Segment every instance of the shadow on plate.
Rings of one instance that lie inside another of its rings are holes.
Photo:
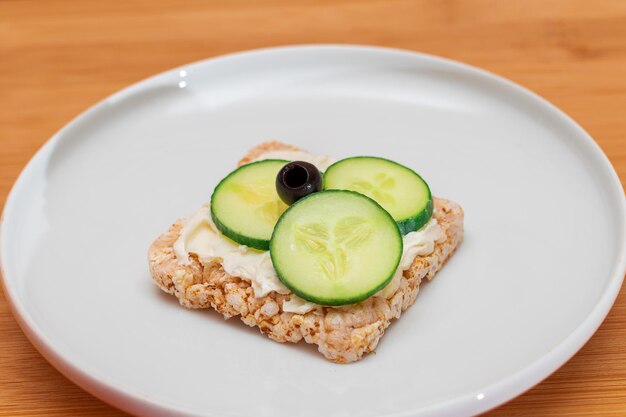
[[[152,283],[152,290],[159,299],[160,302],[166,303],[171,306],[185,309],[188,313],[197,315],[208,321],[213,325],[226,326],[238,332],[244,332],[256,338],[262,337],[267,343],[280,343],[274,341],[259,331],[258,327],[251,327],[242,322],[237,316],[230,319],[225,319],[213,309],[188,309],[180,305],[176,297],[166,293]],[[323,356],[317,352],[317,346],[305,342],[302,340],[298,343],[292,343],[286,342],[281,344],[283,348],[293,350],[303,354],[314,356],[323,361],[325,360]]]

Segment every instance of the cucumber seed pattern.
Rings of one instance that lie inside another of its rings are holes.
[[[316,255],[319,269],[327,279],[336,280],[346,273],[348,262],[347,251],[356,249],[369,240],[373,232],[372,226],[366,219],[355,216],[348,216],[338,221],[332,230],[328,230],[327,225],[320,223],[313,223],[306,225],[296,225],[294,239],[300,249]]]
[[[390,192],[396,186],[396,179],[384,172],[380,172],[375,175],[372,182],[361,179],[357,179],[350,184],[348,188],[366,195],[380,203],[381,205],[392,204],[396,201]]]

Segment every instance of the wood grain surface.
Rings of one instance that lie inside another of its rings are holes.
[[[230,52],[277,45],[312,43],[348,43],[390,46],[436,54],[475,65],[512,79],[545,97],[574,118],[595,138],[615,166],[623,185],[626,180],[626,1],[548,0],[515,1],[493,0],[402,1],[398,0],[304,1],[281,0],[263,1],[44,1],[0,1],[0,196],[2,205],[14,180],[27,161],[49,137],[82,110],[124,86],[174,66]],[[626,416],[626,294],[624,289],[602,327],[578,354],[557,372],[522,396],[487,414],[491,416]],[[125,415],[79,389],[56,371],[34,350],[19,328],[2,293],[0,297],[0,416],[121,416]]]

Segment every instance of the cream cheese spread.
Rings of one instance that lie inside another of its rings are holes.
[[[390,298],[397,290],[401,282],[403,271],[408,270],[417,256],[423,256],[430,255],[434,250],[435,244],[445,240],[445,235],[437,221],[433,216],[421,229],[409,233],[403,237],[403,253],[397,270],[391,282],[378,293],[386,298]]]
[[[304,314],[309,312],[321,306],[315,303],[307,301],[301,298],[294,294],[293,293],[289,299],[283,302],[283,311],[288,312],[299,314]]]
[[[184,264],[189,263],[189,254],[194,253],[202,263],[209,263],[217,259],[221,259],[222,266],[225,272],[233,276],[237,276],[250,281],[254,290],[255,296],[262,297],[273,291],[282,294],[287,294],[291,293],[279,280],[272,264],[269,252],[255,250],[244,245],[240,245],[221,234],[212,220],[209,207],[203,207],[188,219],[174,245],[174,250],[178,261]]]

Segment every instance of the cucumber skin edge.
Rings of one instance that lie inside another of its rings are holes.
[[[235,242],[255,249],[267,251],[270,245],[270,240],[253,238],[247,237],[232,230],[221,222],[213,211],[214,203],[214,198],[216,193],[223,183],[241,169],[252,165],[267,162],[279,162],[290,163],[286,160],[276,159],[264,159],[262,160],[254,161],[240,166],[233,170],[216,185],[211,196],[210,203],[210,209],[212,220],[220,232],[227,237]]]
[[[403,236],[397,222],[393,218],[380,204],[371,198],[361,193],[350,190],[343,190],[334,189],[330,190],[324,190],[307,196],[290,206],[282,214],[275,226],[273,232],[269,250],[272,263],[279,279],[288,289],[304,300],[323,306],[341,306],[354,304],[367,299],[383,289],[393,278],[400,263],[403,251]],[[395,265],[390,275],[377,286],[368,292],[349,298],[329,299],[316,297],[300,291],[291,284],[287,279],[283,277],[280,271],[276,266],[272,249],[272,242],[277,229],[280,223],[284,218],[286,213],[293,207],[301,202],[320,194],[321,193],[346,193],[355,194],[369,200],[379,207],[384,213],[396,226],[398,233],[398,239],[400,248]]]
[[[218,229],[222,234],[236,243],[250,247],[254,249],[266,251],[269,250],[270,242],[269,240],[259,239],[247,237],[237,233],[233,231],[223,224],[219,220],[213,211],[211,205],[211,217],[214,223]]]
[[[416,231],[423,227],[432,217],[434,207],[432,197],[429,189],[429,200],[425,209],[420,212],[417,216],[413,216],[409,218],[403,220],[397,221],[398,226],[401,232],[402,236],[404,236],[411,232]]]
[[[409,233],[418,230],[426,224],[430,219],[432,217],[434,205],[432,197],[432,193],[428,184],[420,175],[411,168],[387,158],[374,156],[353,156],[338,160],[332,164],[325,170],[325,174],[327,173],[336,165],[347,160],[360,159],[375,159],[384,161],[400,167],[416,175],[424,184],[428,192],[428,201],[426,207],[416,215],[400,220],[395,220],[400,230],[402,237]],[[350,192],[354,190],[346,190]]]

